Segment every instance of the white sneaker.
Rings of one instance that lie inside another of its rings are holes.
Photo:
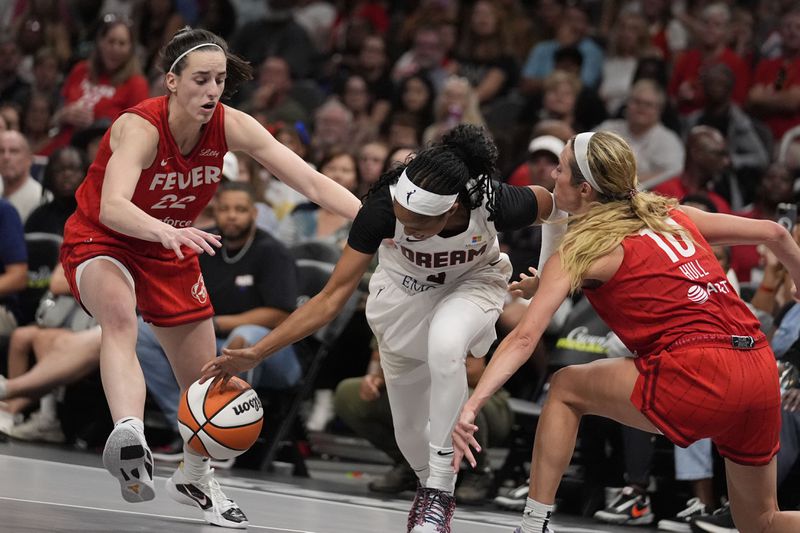
[[[122,495],[125,500],[132,503],[147,501],[153,499],[155,495],[153,481],[153,460],[152,455],[143,435],[129,423],[123,423],[117,425],[108,437],[103,454],[103,463],[106,469],[119,480]]]
[[[311,411],[306,422],[306,427],[309,432],[320,432],[324,430],[328,424],[335,417],[333,391],[329,389],[320,389],[315,392],[313,404]]]
[[[678,513],[674,518],[661,520],[657,524],[658,529],[664,531],[669,531],[679,533],[689,533],[691,530],[690,523],[692,519],[701,516],[707,516],[706,506],[701,502],[699,498],[693,498],[687,501],[687,507]]]
[[[41,411],[37,411],[31,414],[28,420],[20,424],[15,425],[6,432],[9,436],[19,440],[45,442],[59,444],[64,443],[66,439],[61,427],[60,420],[52,414],[46,414]]]
[[[529,485],[527,482],[509,491],[506,494],[500,495],[494,498],[493,502],[496,506],[513,511],[523,511],[526,505],[529,492]]]
[[[12,413],[2,408],[3,403],[0,407],[0,433],[8,434],[9,431],[18,423],[22,421],[22,416],[19,414]]]
[[[182,462],[166,483],[167,493],[175,500],[183,504],[200,508],[203,512],[205,520],[211,524],[224,527],[245,529],[248,525],[248,521],[245,515],[234,501],[226,497],[214,475],[213,468],[197,482],[192,482],[187,479],[183,470]]]

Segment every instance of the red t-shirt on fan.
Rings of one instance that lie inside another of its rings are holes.
[[[695,334],[730,335],[757,335],[760,324],[729,284],[726,276],[708,244],[687,215],[676,209],[671,212],[671,220],[683,228],[683,235],[661,234],[647,229],[622,241],[624,259],[612,279],[595,289],[584,289],[585,294],[597,312],[635,355],[642,356],[658,353],[683,336]],[[693,239],[686,237],[687,231]]]
[[[137,114],[158,128],[159,138],[156,157],[150,167],[142,170],[131,201],[149,215],[175,227],[189,227],[214,195],[221,178],[224,154],[228,151],[224,127],[224,105],[217,105],[211,119],[204,127],[199,141],[189,154],[182,156],[168,125],[168,96],[148,99],[124,112]],[[76,192],[78,207],[66,224],[64,246],[91,243],[125,247],[139,254],[168,260],[175,257],[174,251],[164,248],[160,243],[142,240],[119,233],[102,224],[99,219],[101,194],[108,161],[111,156],[110,129],[103,137],[95,160],[90,167],[85,180]]]

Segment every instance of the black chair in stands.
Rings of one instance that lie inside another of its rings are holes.
[[[52,273],[58,263],[62,237],[56,234],[39,232],[25,233],[25,239],[28,255],[28,275],[27,286],[20,297],[21,321],[22,325],[30,323],[34,320],[36,311],[41,298],[48,289]]]
[[[294,476],[309,477],[303,458],[304,452],[302,448],[305,434],[298,416],[301,404],[310,394],[321,365],[331,347],[350,320],[357,307],[361,294],[356,290],[335,319],[312,335],[294,345],[303,368],[303,375],[299,384],[288,390],[258,390],[265,409],[265,422],[261,437],[254,446],[237,460],[236,466],[271,471],[279,452],[287,451],[287,461],[294,464]],[[335,265],[327,262],[313,259],[297,259],[296,263],[298,283],[298,307],[304,304],[325,286]]]

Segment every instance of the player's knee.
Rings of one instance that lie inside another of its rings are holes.
[[[556,371],[553,375],[550,381],[549,395],[555,398],[574,407],[580,407],[579,392],[576,387],[579,371],[571,366],[567,366]]]
[[[429,347],[429,364],[432,381],[443,380],[449,380],[461,373],[465,373],[465,358],[463,353],[452,346],[446,347],[443,342],[438,344],[432,343]]]
[[[138,328],[137,319],[135,313],[126,304],[119,302],[107,302],[100,310],[94,311],[95,318],[101,326],[103,331],[130,332],[137,332]]]

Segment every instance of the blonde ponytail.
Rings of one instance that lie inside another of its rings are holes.
[[[600,188],[599,201],[583,214],[570,217],[569,227],[559,247],[562,268],[568,273],[573,293],[580,288],[587,271],[595,261],[611,252],[627,236],[636,234],[641,230],[647,228],[657,232],[676,234],[681,229],[667,223],[668,212],[677,205],[677,201],[650,192],[638,191],[635,158],[628,144],[618,135],[607,132],[596,132],[589,141],[587,157],[591,173]],[[574,184],[585,181],[572,154],[570,166]]]

